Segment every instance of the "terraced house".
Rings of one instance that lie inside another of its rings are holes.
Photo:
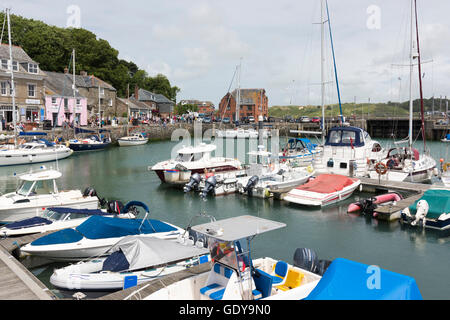
[[[0,44],[0,120],[4,118],[7,123],[13,122],[12,88],[11,81],[11,69],[14,73],[15,97],[17,121],[26,122],[31,122],[43,120],[44,114],[44,82],[46,75],[39,67],[38,63],[32,60],[22,48],[17,46],[12,46],[12,61],[10,61],[9,46],[5,44]]]

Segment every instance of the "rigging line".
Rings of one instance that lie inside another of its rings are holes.
[[[326,5],[328,21],[329,31],[330,35],[330,39],[333,56],[334,70],[336,82],[338,98],[339,102],[340,115],[341,119],[341,123],[342,125],[344,121],[343,116],[341,99],[338,79],[336,62],[334,48],[332,33],[331,28],[331,24],[328,6],[328,1],[326,1]]]
[[[61,108],[61,104],[65,95],[66,87],[66,83],[67,77],[64,77],[63,89],[62,96],[61,95],[60,100],[58,108],[58,117],[59,117],[60,110]],[[72,59],[73,52],[72,52],[70,57],[68,69],[70,70]],[[53,124],[53,132],[56,126],[57,121],[56,120]],[[64,75],[66,75],[65,73]],[[58,120],[58,118],[56,119]]]
[[[221,121],[219,127],[219,129],[221,129],[223,124],[223,116],[224,116],[229,105],[231,99],[231,95],[230,91],[232,86],[234,82],[234,79],[236,76],[238,68],[238,66],[237,65],[234,73],[229,87],[227,92],[229,93],[227,104],[225,105],[224,110],[221,116]]]

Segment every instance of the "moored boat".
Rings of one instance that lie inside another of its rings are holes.
[[[380,205],[385,205],[389,204],[394,203],[403,199],[401,195],[397,193],[387,193],[383,194],[350,204],[348,208],[348,213],[356,213],[358,212],[369,215],[373,215],[375,209]]]
[[[349,198],[362,182],[356,178],[350,178],[346,176],[331,174],[322,174],[313,180],[290,191],[283,199],[288,202],[308,206],[316,206],[321,207],[333,204]]]
[[[148,138],[145,133],[135,133],[131,135],[130,136],[122,137],[117,140],[120,147],[128,146],[143,145],[147,143],[148,143]]]
[[[125,207],[123,212],[127,212],[138,206],[142,207],[146,212],[146,217],[143,219],[124,219],[96,216],[92,216],[76,228],[64,229],[40,238],[21,248],[21,252],[25,254],[37,256],[57,261],[78,261],[89,258],[104,256],[111,246],[127,236],[134,235],[138,235],[163,239],[176,239],[184,230],[169,223],[158,220],[147,218],[149,212],[148,208],[143,202],[131,201]]]
[[[100,205],[95,189],[87,188],[83,194],[80,190],[59,191],[56,181],[62,176],[61,172],[51,169],[44,168],[38,171],[19,175],[20,183],[15,192],[8,193],[0,196],[0,224],[11,223],[22,219],[31,218],[37,216],[50,207],[68,207],[78,209],[98,209]]]
[[[420,226],[426,228],[441,230],[441,231],[450,229],[450,190],[446,189],[431,189],[426,191],[420,199],[410,206],[401,212],[401,222],[413,226]]]

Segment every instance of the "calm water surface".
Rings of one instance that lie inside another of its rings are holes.
[[[152,218],[164,220],[182,227],[186,226],[193,215],[203,212],[215,216],[217,220],[230,217],[249,214],[286,223],[286,228],[259,236],[254,242],[254,250],[253,257],[269,256],[292,263],[295,248],[313,248],[322,259],[345,258],[380,267],[414,277],[425,299],[450,299],[450,279],[448,272],[450,261],[449,236],[434,231],[403,228],[398,222],[388,223],[346,213],[347,205],[360,198],[365,198],[371,195],[356,193],[346,201],[322,210],[311,210],[289,205],[281,201],[257,199],[239,195],[211,198],[203,202],[197,194],[185,194],[180,190],[168,188],[161,185],[156,175],[146,168],[169,157],[176,142],[154,142],[147,145],[127,148],[112,147],[100,152],[75,154],[71,157],[57,163],[63,175],[59,182],[60,189],[82,189],[92,185],[101,197],[120,200],[125,203],[132,200],[143,201],[149,206]],[[0,168],[0,192],[4,193],[14,190],[17,184],[14,174],[28,171],[29,167],[18,167]],[[438,142],[428,142],[435,159],[446,158],[448,154],[446,146]],[[61,267],[60,263],[32,271],[51,288],[49,278],[54,267]],[[56,167],[56,163],[46,163],[45,167]],[[32,168],[38,168],[42,165],[33,165]],[[381,140],[385,146],[389,142]]]

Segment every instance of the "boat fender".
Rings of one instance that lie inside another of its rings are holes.
[[[429,205],[427,201],[425,200],[420,200],[417,204],[417,211],[415,216],[415,220],[411,222],[411,223],[412,226],[416,226],[418,223],[422,222],[423,227],[425,227],[425,219],[428,213],[429,209]]]
[[[314,172],[314,169],[310,164],[307,168],[307,172],[310,173],[310,174]]]

